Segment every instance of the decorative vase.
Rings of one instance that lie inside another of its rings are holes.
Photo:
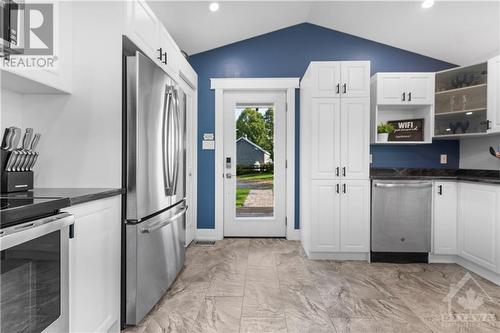
[[[380,142],[386,142],[388,141],[389,133],[378,133],[377,136],[377,141]]]

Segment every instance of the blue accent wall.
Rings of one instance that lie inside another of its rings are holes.
[[[303,23],[191,56],[190,63],[198,74],[198,137],[200,141],[198,156],[198,229],[212,229],[215,225],[215,181],[214,150],[201,150],[201,141],[204,133],[214,133],[215,125],[215,100],[214,91],[210,89],[210,78],[241,77],[302,77],[310,61],[370,60],[372,74],[379,72],[420,72],[427,71],[432,72],[454,67],[455,65],[400,49],[308,23]],[[459,148],[458,141],[440,141],[427,145],[401,146],[372,146],[373,167],[420,167],[433,168],[440,167],[439,158],[441,153],[448,154],[449,162],[446,168],[458,168]],[[299,127],[299,105],[297,96],[296,113],[296,171],[296,192],[298,195]],[[295,227],[299,228],[299,206],[297,194]]]

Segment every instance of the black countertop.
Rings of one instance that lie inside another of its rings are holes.
[[[6,195],[2,194],[2,197],[11,198],[65,198],[69,199],[69,205],[74,205],[101,199],[118,195],[124,194],[126,190],[119,188],[36,188],[26,192],[11,193]]]
[[[500,185],[500,171],[490,170],[453,169],[431,169],[393,168],[395,169],[372,168],[370,171],[370,179],[391,180],[454,180],[492,184],[496,184]]]

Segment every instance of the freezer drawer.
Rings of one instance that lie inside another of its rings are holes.
[[[127,257],[126,266],[126,324],[135,325],[145,316],[166,292],[182,268],[185,260],[185,214],[187,207],[184,202],[161,214],[137,224],[127,224],[126,229],[126,253]]]
[[[431,248],[432,188],[432,182],[412,181],[381,181],[373,180],[372,187],[372,213],[371,248],[373,252],[430,252]]]

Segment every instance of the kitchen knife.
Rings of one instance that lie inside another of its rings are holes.
[[[30,147],[28,151],[28,157],[26,162],[24,171],[32,171],[35,159],[37,155],[36,151],[35,153],[35,148],[36,148],[40,139],[41,135],[40,133],[36,133],[34,137]]]
[[[8,171],[12,171],[12,169],[17,160],[18,155],[17,148],[20,140],[21,134],[21,129],[16,127],[11,127],[11,130],[13,133],[10,140],[11,144],[9,146],[10,155],[8,161],[7,160],[6,170]]]
[[[26,128],[22,143],[21,149],[18,150],[18,158],[15,163],[13,167],[14,171],[22,171],[24,167],[28,153],[28,150],[30,146],[33,134],[33,129],[31,128]]]
[[[2,148],[8,150],[9,148],[11,138],[13,134],[13,132],[12,128],[6,128],[4,134],[2,141],[1,149]]]

